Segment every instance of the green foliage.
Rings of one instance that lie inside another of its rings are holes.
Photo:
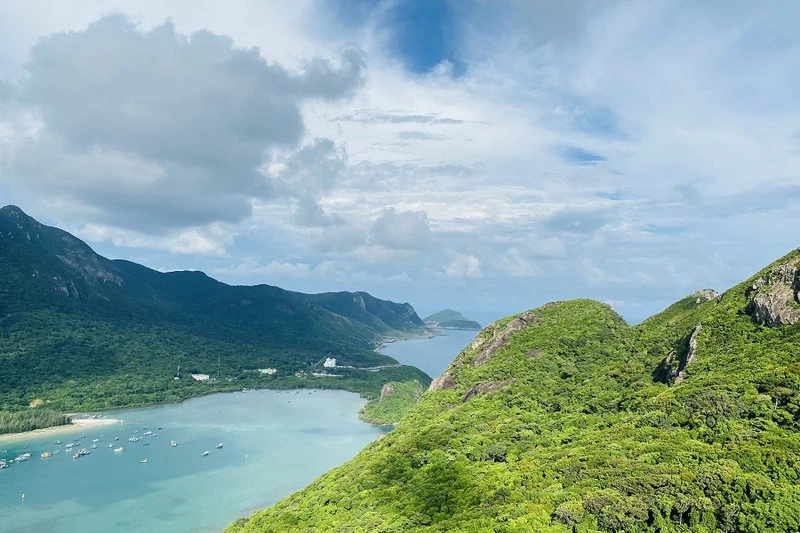
[[[425,318],[423,323],[445,329],[480,330],[481,328],[480,324],[474,321],[468,319],[458,312],[450,309],[446,309]]]
[[[7,433],[16,433],[30,431],[49,427],[69,424],[71,421],[70,417],[48,409],[27,409],[29,410],[12,412],[4,411],[0,411],[0,434]]]
[[[378,425],[395,425],[409,409],[414,406],[424,392],[424,388],[420,382],[415,380],[407,382],[389,382],[383,388],[391,388],[391,394],[373,399],[362,410],[360,415],[363,420]]]
[[[606,305],[587,300],[553,303],[534,310],[524,329],[513,334],[482,364],[475,363],[478,353],[511,324],[511,316],[480,332],[476,349],[463,351],[449,369],[456,386],[426,393],[390,434],[366,447],[354,460],[322,476],[305,489],[235,525],[236,532],[350,531],[588,532],[799,532],[800,520],[800,324],[773,329],[756,325],[746,313],[748,281],[711,300],[686,298],[638,326],[630,327]],[[699,323],[696,357],[679,382],[660,372],[668,355],[687,351],[689,338]]]
[[[109,261],[66,232],[39,224],[15,207],[0,208],[0,411],[26,411],[31,400],[43,399],[49,409],[65,412],[86,411],[180,400],[200,394],[252,387],[315,387],[353,390],[371,399],[377,397],[384,382],[392,380],[430,382],[423,372],[398,365],[396,361],[373,350],[378,341],[398,330],[407,335],[422,332],[421,321],[410,305],[383,301],[364,293],[300,294],[265,285],[251,287],[223,285],[200,272],[161,273],[127,261]],[[336,358],[338,365],[358,368],[337,370],[338,377],[313,377],[327,357]],[[198,383],[190,377],[191,372],[211,375],[212,381]],[[257,369],[276,368],[276,376],[261,375]],[[378,372],[358,371],[367,367],[388,367]]]

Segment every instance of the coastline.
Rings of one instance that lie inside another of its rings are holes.
[[[118,419],[108,418],[74,418],[70,424],[38,429],[27,432],[0,434],[0,444],[28,440],[46,436],[69,433],[103,426],[112,425],[122,422]]]

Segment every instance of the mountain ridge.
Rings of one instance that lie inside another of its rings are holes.
[[[307,379],[327,357],[338,359],[340,365],[359,367],[396,365],[382,374],[357,376],[340,373],[349,386],[376,398],[383,383],[411,378],[427,384],[430,378],[374,351],[374,346],[384,337],[398,330],[408,333],[421,331],[421,320],[410,305],[379,300],[366,293],[326,293],[310,295],[288,291],[271,285],[239,286],[224,284],[196,270],[162,273],[130,261],[106,259],[93,251],[85,242],[58,228],[43,225],[16,206],[0,207],[0,374],[7,378],[0,382],[0,409],[12,410],[26,406],[34,398],[43,397],[52,407],[74,411],[179,399],[197,392],[186,371],[213,374],[224,368],[229,379],[243,379],[250,386],[318,386],[342,388],[334,378]],[[365,301],[365,310],[326,307],[327,294],[340,294]],[[277,369],[270,382],[251,374],[264,367]],[[124,381],[142,384],[129,393],[120,392]],[[179,364],[185,372],[173,383]],[[104,394],[86,394],[99,386]],[[203,391],[223,386],[219,383],[206,387]]]
[[[754,309],[753,301],[768,284],[784,295],[800,263],[800,250],[795,250],[720,295],[704,291],[687,297],[633,327],[607,305],[587,299],[555,302],[497,321],[483,329],[386,437],[367,446],[355,459],[324,475],[299,492],[230,526],[227,532],[358,531],[629,532],[798,532],[800,523],[800,365],[800,322],[773,324]]]

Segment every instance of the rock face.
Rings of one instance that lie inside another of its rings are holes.
[[[696,303],[699,304],[719,298],[722,295],[712,289],[702,289],[695,292],[692,296],[696,298]]]
[[[510,380],[495,382],[485,382],[479,383],[469,388],[463,396],[462,401],[465,403],[469,401],[478,395],[499,390],[516,382],[515,378]]]
[[[501,330],[495,330],[493,335],[489,338],[480,336],[474,341],[470,347],[473,351],[477,348],[478,352],[471,361],[472,366],[480,366],[486,363],[496,351],[505,345],[513,334],[523,329],[530,324],[535,323],[540,319],[532,312],[528,311],[512,320]]]
[[[384,399],[394,394],[395,390],[393,386],[392,385],[387,383],[388,384],[384,384],[381,390],[380,397],[382,399]]]
[[[673,381],[676,385],[682,383],[685,379],[685,369],[693,363],[694,363],[697,357],[697,338],[702,329],[702,325],[698,324],[692,332],[688,342],[688,348],[683,357],[678,357],[677,353],[672,351],[666,359],[665,364],[665,371],[668,379]]]
[[[779,327],[794,324],[800,322],[800,301],[797,296],[800,291],[800,259],[794,258],[774,268],[765,275],[758,278],[753,282],[747,293],[749,301],[746,311],[757,323],[771,327]]]
[[[455,380],[453,376],[449,371],[445,371],[444,373],[432,381],[429,387],[429,391],[443,390],[447,390],[455,388],[456,384]]]

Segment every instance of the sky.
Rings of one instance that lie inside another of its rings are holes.
[[[700,288],[725,290],[800,244],[800,35],[796,31],[800,2],[713,1],[385,0],[164,1],[146,0],[25,1],[0,0],[0,204],[16,204],[39,221],[71,231],[107,257],[129,259],[163,271],[197,269],[230,284],[269,284],[300,291],[365,290],[381,298],[411,303],[422,315],[453,307],[483,322],[553,301],[586,296],[606,302],[635,323]]]

